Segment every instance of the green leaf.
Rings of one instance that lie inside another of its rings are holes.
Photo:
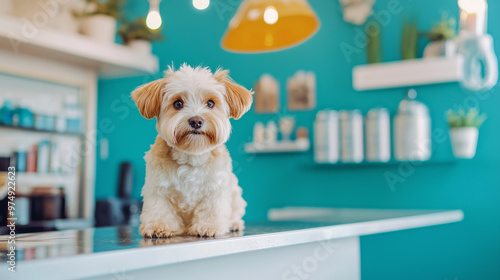
[[[96,15],[101,14],[110,16],[117,19],[121,19],[122,15],[121,11],[124,4],[124,0],[86,0],[87,4],[87,12],[84,16]]]
[[[479,128],[483,124],[487,117],[485,114],[479,114],[479,110],[476,108],[472,108],[467,111],[463,107],[455,111],[451,110],[447,111],[446,115],[448,123],[451,128],[467,127],[475,127]]]
[[[433,29],[429,32],[427,34],[429,40],[432,41],[439,41],[452,39],[456,36],[456,32],[457,22],[455,18],[451,17],[445,12],[442,14],[442,18],[441,21],[434,25]]]
[[[161,29],[157,30],[152,30],[147,27],[145,18],[139,18],[132,22],[128,22],[124,19],[118,33],[122,38],[125,43],[129,42],[133,40],[146,40],[151,42],[154,41],[162,41],[164,38],[161,33]]]
[[[377,22],[373,22],[372,26],[375,28],[375,32],[371,31],[372,32],[368,32],[367,55],[368,63],[373,64],[382,62],[382,55],[380,37],[380,32],[381,34],[380,28]]]

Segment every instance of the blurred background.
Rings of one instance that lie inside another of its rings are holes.
[[[394,209],[463,209],[465,221],[445,226],[361,237],[363,279],[500,279],[500,220],[499,133],[497,128],[500,117],[497,81],[500,26],[495,21],[500,15],[500,3],[496,1],[448,0],[391,0],[289,1],[265,1],[215,0],[139,0],[117,1],[0,0],[0,163],[1,233],[7,233],[8,201],[8,167],[16,167],[16,214],[19,232],[28,232],[126,224],[137,225],[141,206],[140,194],[145,174],[144,155],[156,138],[155,121],[142,118],[130,97],[130,92],[140,85],[162,77],[167,65],[179,67],[182,63],[228,69],[235,81],[256,91],[254,106],[242,119],[232,122],[233,132],[227,145],[248,206],[245,221],[266,220],[268,209],[289,206]]]

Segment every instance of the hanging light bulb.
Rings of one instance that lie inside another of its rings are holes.
[[[162,23],[162,19],[160,14],[159,7],[161,0],[149,0],[150,4],[150,7],[148,15],[146,19],[146,24],[150,29],[155,30],[161,27]]]
[[[204,9],[208,8],[209,4],[210,4],[210,0],[193,0],[193,5],[196,9],[200,10],[204,10]]]
[[[458,4],[461,10],[460,19],[460,24],[461,30],[465,30],[473,33],[479,35],[485,33],[487,28],[487,12],[488,8],[487,4],[485,0],[459,0]]]
[[[483,0],[459,0],[458,2],[460,9],[469,13],[477,13],[484,12],[486,9],[487,3]]]

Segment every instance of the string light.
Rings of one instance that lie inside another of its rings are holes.
[[[162,23],[162,19],[160,14],[159,7],[161,0],[149,0],[150,4],[150,7],[148,15],[146,19],[146,24],[150,29],[155,30],[161,27]]]
[[[469,13],[480,13],[485,11],[486,9],[486,1],[484,0],[459,0],[458,3],[459,7],[463,10]]]

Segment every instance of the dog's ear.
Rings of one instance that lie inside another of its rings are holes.
[[[221,83],[225,84],[226,92],[226,100],[229,106],[230,110],[230,118],[238,119],[250,109],[252,102],[252,96],[253,92],[247,89],[242,86],[235,83],[229,76],[229,71],[220,69],[219,69],[214,73],[214,78]]]
[[[151,119],[158,116],[160,112],[163,97],[164,93],[163,90],[166,83],[164,79],[160,79],[141,86],[134,90],[131,95],[139,110],[142,116],[147,119]]]

